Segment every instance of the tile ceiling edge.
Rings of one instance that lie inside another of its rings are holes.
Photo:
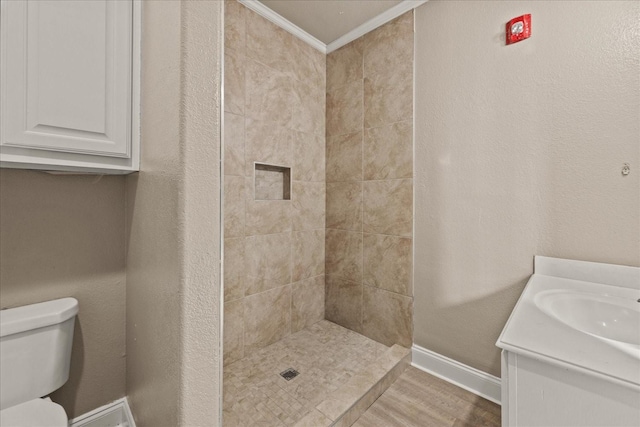
[[[400,3],[390,8],[384,12],[361,25],[330,43],[326,47],[326,54],[330,53],[349,43],[405,13],[420,6],[429,0],[405,0]]]
[[[292,34],[321,52],[327,54],[326,50],[327,46],[321,41],[280,15],[257,0],[239,0],[237,1],[245,6],[276,25]]]
[[[287,31],[321,52],[326,54],[330,53],[399,16],[426,3],[429,0],[405,0],[340,37],[327,45],[299,27],[280,15],[257,0],[236,0],[240,3],[281,28]]]

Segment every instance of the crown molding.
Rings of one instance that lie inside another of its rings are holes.
[[[270,21],[281,28],[297,37],[319,51],[325,54],[327,53],[327,47],[324,43],[269,8],[257,0],[238,0],[238,2],[255,12],[259,15]]]
[[[326,54],[330,53],[351,42],[361,37],[367,33],[379,27],[405,13],[420,6],[429,0],[405,0],[361,25],[327,45],[326,46]]]
[[[429,0],[404,0],[391,8],[361,25],[327,45],[274,11],[266,6],[258,0],[236,0],[240,3],[281,28],[297,37],[322,53],[327,54],[338,49],[343,46],[405,13],[420,6]]]

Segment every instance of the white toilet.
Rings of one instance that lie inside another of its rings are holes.
[[[78,301],[72,297],[55,300],[0,311],[0,427],[39,427],[68,426],[68,418],[63,408],[46,397],[41,399],[60,387],[68,380],[75,318],[78,311]]]

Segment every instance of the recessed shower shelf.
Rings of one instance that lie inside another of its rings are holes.
[[[289,167],[273,165],[255,162],[254,165],[254,200],[291,200],[291,171]]]

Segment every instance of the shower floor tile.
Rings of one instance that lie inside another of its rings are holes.
[[[375,361],[387,351],[389,347],[328,321],[323,320],[278,342],[257,351],[251,355],[224,367],[223,414],[225,427],[242,426],[288,426],[293,425],[315,409],[315,407],[348,381],[353,376]],[[300,374],[288,381],[279,375],[290,367]]]

